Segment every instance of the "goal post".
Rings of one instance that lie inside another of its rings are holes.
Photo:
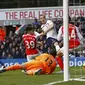
[[[74,54],[72,55],[74,55],[73,59],[73,63],[77,63],[75,64],[71,67],[70,64],[70,62],[72,58],[72,56],[69,57],[69,47],[68,49],[69,45],[69,41],[68,43],[69,38],[68,34],[69,34],[68,28],[69,22],[69,15],[71,18],[71,20],[73,23],[77,28],[83,37],[85,37],[85,31],[83,31],[85,26],[84,22],[85,24],[85,18],[83,21],[83,17],[84,19],[85,17],[80,11],[80,15],[79,16],[73,15],[73,16],[69,14],[70,12],[70,8],[73,7],[71,8],[75,9],[75,15],[77,11],[78,14],[78,11],[76,10],[82,9],[81,8],[81,4],[78,9],[76,9],[76,4],[75,6],[70,6],[69,8],[69,0],[63,0],[63,25],[65,29],[64,30],[64,76],[63,74],[64,78],[64,81],[74,80],[77,81],[85,81],[85,69],[83,69],[83,64],[85,61],[85,57],[84,59],[85,55],[83,55],[83,51],[85,51],[84,47],[85,48],[84,42],[82,45],[81,44],[78,50],[77,51],[78,55],[76,55],[76,51],[74,48],[73,52]],[[75,0],[73,1],[74,3],[75,5]],[[85,9],[83,6],[82,8],[85,10]],[[75,46],[75,41],[74,44]],[[80,5],[80,2],[79,3]],[[81,63],[78,63],[79,62]]]
[[[63,18],[63,24],[65,29],[64,30],[64,81],[68,81],[69,79],[69,54],[68,45],[69,47],[68,40],[68,23],[69,25],[68,21],[70,21],[68,19],[69,15],[68,17],[69,12],[68,14],[68,7],[69,9],[68,4],[68,0],[63,0],[63,15],[64,13]]]

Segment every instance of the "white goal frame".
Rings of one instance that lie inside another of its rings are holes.
[[[68,38],[68,11],[69,7],[68,4],[68,0],[63,0],[63,15],[64,13],[63,18],[63,24],[65,29],[64,30],[64,81],[68,81],[69,79],[69,58],[68,60],[69,56],[68,58],[69,54],[68,45],[69,47]]]
[[[69,8],[69,4],[68,6],[69,0],[63,0],[63,24],[65,29],[64,30],[64,80],[65,82],[70,80],[73,81],[71,80],[80,81],[85,81],[85,79],[82,78],[84,77],[77,78],[73,78],[71,79],[69,75],[70,75],[69,70],[69,47],[68,49],[69,45],[68,39],[69,39],[68,35],[68,31],[69,17],[69,10],[68,12]]]

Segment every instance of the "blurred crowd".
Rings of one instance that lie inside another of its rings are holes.
[[[6,37],[3,43],[1,40],[0,45],[0,57],[1,59],[12,58],[24,58],[25,56],[25,49],[22,43],[21,44],[22,40],[21,36],[17,36],[19,37],[17,38],[13,35],[12,31],[10,31],[9,36]]]
[[[4,41],[1,41],[0,39],[0,59],[4,59],[17,58],[25,58],[26,54],[25,56],[25,48],[22,41],[22,35],[20,35],[17,37],[14,36],[14,33],[11,29],[8,34],[5,38]],[[85,36],[85,17],[81,16],[80,17],[76,17],[78,18],[74,17],[70,18],[69,16],[69,20],[70,19],[72,23],[76,25],[83,36],[84,38]],[[42,43],[42,46],[38,45],[37,46],[37,47],[41,53],[46,53],[44,52],[50,53],[51,51],[55,50],[52,44],[52,46],[47,45],[50,43],[47,44],[46,41],[46,36],[42,36],[37,40]],[[63,19],[61,18],[57,19],[52,19],[52,20],[54,24],[54,28],[58,34],[58,31],[60,27],[60,25],[61,27],[63,23]],[[41,31],[40,24],[36,18],[32,24],[34,25],[36,31],[40,33]],[[84,49],[82,53],[81,51],[81,55],[84,56],[85,56],[85,51]],[[78,58],[80,56],[80,52],[77,52],[76,55]],[[72,53],[72,57],[74,57],[74,53]],[[8,30],[10,29],[5,29]]]

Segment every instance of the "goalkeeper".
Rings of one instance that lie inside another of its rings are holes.
[[[21,69],[25,70],[25,74],[32,75],[46,74],[50,74],[54,71],[56,67],[56,63],[55,59],[52,55],[45,53],[42,54],[37,57],[36,58],[36,59],[29,62],[28,62],[21,64],[20,64],[9,66],[0,70],[0,74],[1,73],[12,70],[16,70]]]

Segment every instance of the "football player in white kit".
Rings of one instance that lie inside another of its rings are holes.
[[[47,44],[50,43],[49,46],[51,46],[52,42],[54,45],[55,42],[59,43],[57,39],[57,33],[55,28],[54,30],[54,23],[50,20],[46,20],[46,19],[45,15],[41,14],[40,17],[41,26],[43,33],[42,31],[41,35],[46,35],[47,40]],[[63,69],[63,61],[61,57],[57,57],[59,58],[56,58],[57,62],[58,62],[59,66],[61,69],[62,71]],[[61,48],[57,45],[55,45],[56,51],[57,53],[58,49],[59,49]]]
[[[46,38],[52,40],[53,41],[57,41],[57,33],[55,28],[54,27],[54,23],[50,20],[46,20],[46,19],[45,15],[41,14],[40,16],[41,28],[43,32],[42,31],[41,35],[46,35]]]

